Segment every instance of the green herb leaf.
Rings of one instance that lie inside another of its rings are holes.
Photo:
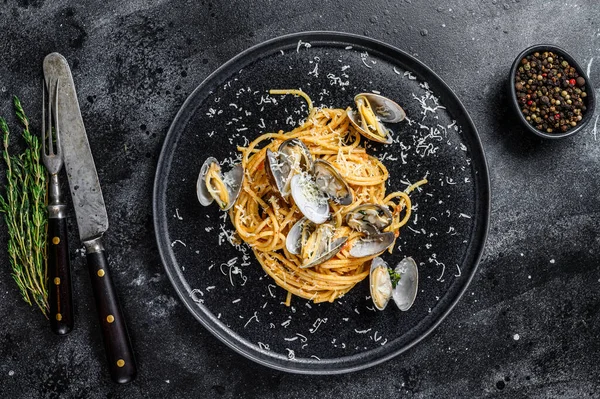
[[[388,272],[390,276],[393,288],[397,288],[396,287],[398,283],[401,278],[401,274],[390,268],[388,268]]]

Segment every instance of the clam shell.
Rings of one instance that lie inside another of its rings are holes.
[[[199,201],[203,206],[207,206],[211,204],[214,200],[207,188],[206,183],[206,174],[209,168],[212,163],[218,163],[217,159],[213,157],[208,157],[204,162],[200,170],[199,176],[198,176],[196,188],[197,188],[197,197]]]
[[[289,231],[286,237],[286,248],[291,254],[300,255],[302,248],[302,242],[303,230],[307,235],[313,232],[316,226],[309,220],[305,216],[295,223]]]
[[[405,119],[406,114],[402,107],[392,100],[384,96],[373,93],[360,93],[355,96],[354,101],[361,97],[366,98],[369,102],[374,112],[381,122],[388,123],[398,123]]]
[[[330,213],[328,201],[325,195],[316,185],[310,176],[306,175],[299,174],[292,176],[291,185],[291,193],[294,201],[303,215],[315,224],[321,224],[327,221]]]
[[[313,158],[308,147],[300,140],[295,138],[293,139],[289,139],[283,142],[278,148],[278,152],[285,155],[294,173],[298,173],[311,171],[313,167]]]
[[[370,119],[374,119],[367,128],[363,122],[363,118],[365,118],[365,114],[358,111],[348,110],[347,113],[351,123],[358,132],[365,137],[371,140],[387,144],[392,143],[391,131],[382,123],[396,123],[405,119],[406,115],[404,110],[395,102],[383,96],[372,93],[359,93],[353,98],[358,109],[363,105],[373,113],[366,116]],[[386,133],[384,136],[380,135],[376,130],[381,130]],[[376,127],[371,125],[376,123]]]
[[[385,137],[383,137],[368,130],[363,129],[360,114],[357,112],[351,109],[347,110],[347,114],[351,123],[356,130],[362,135],[368,139],[374,141],[386,144],[391,144],[393,141],[389,129],[386,129],[387,133]]]
[[[347,240],[347,237],[339,237],[334,239],[335,233],[335,228],[330,224],[322,224],[317,227],[315,231],[311,234],[311,238],[315,239],[315,247],[311,248],[304,248],[300,249],[303,253],[306,249],[311,250],[316,252],[315,256],[313,256],[311,261],[303,264],[299,267],[304,268],[309,268],[325,262],[335,256],[341,249]]]
[[[393,244],[396,235],[392,232],[386,232],[384,233],[370,235],[360,238],[354,242],[353,246],[349,249],[349,255],[355,258],[366,257],[382,253],[384,251]]]
[[[244,170],[240,163],[233,166],[231,170],[223,174],[219,165],[220,176],[221,179],[225,185],[229,196],[229,202],[221,210],[229,210],[233,205],[237,199],[241,190],[244,177]],[[197,191],[197,197],[200,203],[204,206],[210,205],[214,200],[214,198],[208,189],[206,182],[206,174],[210,166],[215,163],[219,166],[217,159],[213,157],[208,157],[202,165],[196,185]]]
[[[223,175],[223,180],[228,190],[229,196],[229,202],[227,206],[223,210],[227,211],[234,205],[240,193],[244,177],[244,170],[241,164],[237,164],[232,167],[232,169],[224,174]]]
[[[350,205],[353,200],[352,192],[346,181],[330,163],[323,160],[318,159],[314,161],[313,168],[313,177],[314,175],[316,185],[334,201],[342,205]]]
[[[410,256],[404,259],[395,267],[395,271],[401,275],[400,279],[393,291],[393,299],[397,306],[401,311],[405,311],[409,310],[415,300],[418,290],[418,267],[415,261]]]
[[[265,168],[269,180],[281,197],[283,199],[287,202],[290,192],[289,184],[291,179],[291,169],[284,155],[272,151],[268,149],[266,150]]]
[[[392,296],[393,289],[391,279],[388,270],[388,264],[380,258],[377,257],[372,260],[370,271],[370,291],[372,300],[375,306],[379,310],[384,310]]]
[[[354,208],[346,214],[346,223],[354,230],[368,234],[378,234],[391,224],[393,219],[392,215],[388,208],[385,206],[377,204],[365,203]]]

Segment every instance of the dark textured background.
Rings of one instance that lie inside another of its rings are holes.
[[[0,392],[3,397],[124,397],[305,398],[422,397],[600,397],[600,333],[600,267],[600,147],[594,122],[575,137],[557,141],[543,141],[522,130],[508,110],[505,89],[507,72],[515,56],[526,46],[546,41],[566,48],[590,73],[591,81],[600,82],[600,3],[589,1],[474,0],[470,1],[283,1],[225,2],[129,1],[1,0],[0,5],[0,112],[15,126],[10,98],[18,94],[36,127],[40,125],[41,63],[47,53],[58,50],[70,60],[111,223],[106,240],[114,277],[126,315],[139,366],[138,380],[127,386],[113,385],[109,379],[84,259],[76,251],[77,236],[71,235],[77,327],[68,337],[54,337],[40,313],[23,303],[9,275],[5,224],[0,224]],[[366,371],[334,377],[299,376],[276,372],[254,364],[231,351],[207,332],[181,305],[162,268],[154,240],[151,199],[155,165],[169,124],[188,94],[213,70],[245,48],[279,35],[304,30],[336,30],[362,34],[387,42],[411,53],[437,72],[458,94],[477,125],[488,157],[493,194],[491,227],[485,254],[473,283],[456,308],[431,336],[400,357]]]

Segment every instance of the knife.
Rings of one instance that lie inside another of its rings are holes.
[[[102,238],[108,227],[108,217],[97,174],[82,118],[71,72],[67,60],[58,53],[51,53],[45,57],[43,64],[45,80],[59,80],[58,118],[62,133],[61,142],[65,167],[67,174],[81,242],[85,245],[87,262],[97,310],[101,327],[111,378],[118,383],[126,383],[132,381],[137,373],[135,361],[123,314],[118,303],[117,295],[110,274]]]

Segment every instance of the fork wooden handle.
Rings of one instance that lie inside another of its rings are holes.
[[[72,330],[74,322],[73,311],[72,292],[70,262],[68,250],[67,231],[67,224],[65,218],[48,218],[48,241],[47,245],[48,255],[48,265],[50,280],[49,298],[51,330],[55,333],[61,335],[67,334]]]
[[[87,261],[98,315],[101,327],[108,363],[109,371],[113,381],[119,383],[126,383],[135,379],[137,370],[132,348],[128,334],[125,319],[119,305],[117,295],[111,278],[105,253],[100,242],[96,238],[97,246],[90,246],[85,242],[87,250]]]

